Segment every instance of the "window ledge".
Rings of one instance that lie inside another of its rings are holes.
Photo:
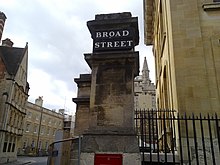
[[[220,3],[205,3],[207,4],[203,4],[203,6],[202,6],[204,11],[211,11],[216,10],[220,10]]]

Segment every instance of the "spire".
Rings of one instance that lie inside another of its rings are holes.
[[[145,56],[144,58],[144,63],[143,64],[142,75],[143,83],[150,83],[149,72],[147,61]]]

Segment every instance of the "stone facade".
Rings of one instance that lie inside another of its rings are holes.
[[[43,107],[42,105],[43,103],[42,97],[37,98],[34,104],[30,102],[27,102],[26,109],[26,114],[27,114],[24,121],[24,131],[18,150],[19,148],[19,154],[23,155],[37,155],[35,154],[43,155],[47,155],[48,153],[48,148],[51,143],[55,141],[55,137],[56,131],[61,130],[63,130],[64,126],[64,114],[58,113],[56,112]]]
[[[74,115],[70,115],[64,114],[64,129],[63,127],[64,131],[68,131],[70,135],[69,136],[68,138],[70,138],[74,136],[75,121],[75,115],[73,116]]]
[[[2,46],[0,46],[0,93],[1,91],[0,100],[0,163],[4,163],[14,161],[17,159],[17,151],[19,143],[23,134],[23,128],[24,120],[26,113],[25,107],[28,97],[29,85],[27,81],[27,75],[28,53],[28,45],[22,48],[13,47],[13,43],[10,39],[6,39],[2,41]]]
[[[220,27],[219,16],[220,4],[211,0],[196,0],[178,1],[174,0],[162,1],[145,0],[144,6],[145,26],[145,43],[148,45],[153,45],[153,53],[155,57],[156,71],[156,86],[157,104],[158,108],[167,109],[174,109],[181,113],[201,113],[219,113],[220,105],[220,90],[219,86],[220,82],[220,75],[218,74],[220,71],[220,59],[219,55],[220,49],[220,45],[219,41],[220,37]]]
[[[219,54],[220,50],[220,24],[219,20],[220,16],[220,5],[219,1],[211,0],[184,0],[186,1],[168,0],[165,1],[161,0],[144,0],[144,9],[145,41],[146,45],[153,45],[153,53],[155,58],[156,72],[156,86],[157,108],[175,110],[181,114],[191,115],[193,113],[197,115],[201,113],[205,115],[208,113],[213,114],[215,113],[220,114],[220,85],[220,58]],[[190,126],[188,136],[192,137],[189,141],[193,141],[193,130]],[[187,154],[187,147],[186,144],[183,148],[184,154]],[[192,157],[195,158],[195,152],[191,150]],[[185,144],[184,138],[186,135],[180,134]],[[179,151],[179,145],[177,136],[177,150]],[[203,131],[208,132],[209,128],[205,127]],[[206,154],[210,156],[210,151],[206,150]],[[211,159],[208,157],[208,164],[211,164]],[[216,141],[217,136],[213,136],[213,141]],[[185,128],[187,124],[182,124],[181,127]],[[202,144],[198,144],[198,148],[202,148]],[[216,151],[218,150],[218,146],[214,146]],[[201,138],[200,133],[196,138]],[[214,129],[216,135],[218,130]],[[200,161],[204,164],[203,160]],[[161,132],[161,138],[163,135]],[[190,143],[190,149],[192,148]],[[169,127],[167,122],[168,129]]]

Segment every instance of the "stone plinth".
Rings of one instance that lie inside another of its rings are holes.
[[[92,69],[91,93],[90,98],[89,128],[83,133],[82,150],[83,155],[94,153],[119,153],[123,154],[123,162],[131,162],[126,159],[131,157],[127,156],[130,154],[134,156],[137,163],[132,162],[133,165],[138,164],[140,160],[138,142],[135,134],[134,125],[133,79],[139,73],[139,53],[127,51],[128,52],[118,52],[85,54],[85,59]]]

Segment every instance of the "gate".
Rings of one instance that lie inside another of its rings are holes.
[[[138,137],[142,161],[142,165],[149,164],[166,164],[173,165],[171,164],[192,165],[214,165],[219,164],[220,160],[220,137],[219,130],[220,130],[218,117],[216,114],[212,115],[206,114],[208,115],[195,115],[193,114],[189,116],[185,114],[181,115],[176,112],[172,110],[135,110],[135,120],[137,137]]]

